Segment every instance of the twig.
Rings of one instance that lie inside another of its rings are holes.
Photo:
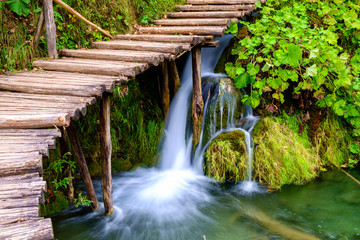
[[[344,173],[350,178],[354,181],[360,185],[360,181],[358,180],[354,177],[344,170],[342,168],[338,167],[338,169],[339,169]]]

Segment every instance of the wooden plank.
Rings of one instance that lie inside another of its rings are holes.
[[[165,19],[153,20],[154,24],[158,25],[167,26],[222,26],[226,27],[230,26],[230,24],[231,20],[226,18],[200,18],[202,19],[196,18],[184,18],[182,19]]]
[[[239,11],[213,11],[211,12],[177,12],[167,13],[167,17],[170,18],[241,18],[245,16],[245,12]]]
[[[59,113],[46,114],[28,115],[24,114],[20,115],[0,115],[0,128],[12,128],[16,129],[23,128],[44,128],[56,126],[60,127],[63,126],[68,126],[70,123],[70,117],[68,113],[63,113],[59,112]]]
[[[39,207],[37,206],[35,207],[25,207],[21,208],[5,209],[0,209],[0,214],[1,218],[0,219],[0,223],[1,225],[19,222],[20,221],[35,219],[39,218]]]
[[[11,134],[13,136],[17,135],[21,135],[25,134],[27,136],[47,136],[60,137],[61,135],[60,131],[57,129],[0,129],[0,136],[3,135]]]
[[[44,71],[40,70],[36,71],[26,71],[15,73],[9,74],[15,76],[19,75],[23,76],[40,77],[45,77],[45,78],[49,77],[54,78],[59,78],[80,79],[97,80],[101,81],[105,80],[120,81],[124,81],[128,80],[126,77],[116,76],[99,75],[91,74],[71,73],[72,72],[51,71]]]
[[[21,199],[1,199],[0,202],[0,209],[10,209],[14,208],[33,207],[38,207],[39,205],[39,198],[37,197],[29,197],[31,198]]]
[[[150,64],[156,66],[164,60],[164,54],[159,53],[155,52],[140,51],[118,50],[103,50],[97,49],[79,50],[75,50],[63,49],[59,52],[61,56],[82,58],[95,59],[108,60],[121,61],[138,62],[142,62]]]
[[[116,35],[115,38],[118,39],[122,40],[143,41],[159,42],[178,43],[191,43],[189,44],[195,45],[203,41],[205,41],[205,37],[203,36],[191,36],[175,35],[177,36],[171,35],[150,35],[146,34],[148,35]]]
[[[117,63],[113,61],[109,61],[108,64],[104,63],[100,64],[96,62],[101,60],[93,60],[86,63],[84,62],[78,61],[78,59],[73,59],[71,62],[67,59],[60,59],[62,60],[44,61],[36,61],[32,64],[36,67],[39,67],[46,70],[56,71],[77,72],[81,73],[100,74],[114,76],[129,76],[133,77],[141,72],[141,68],[134,66],[122,66]],[[78,96],[85,96],[83,94]]]
[[[45,219],[41,218],[36,218],[30,220],[20,221],[17,223],[1,226],[0,224],[0,239],[18,239],[39,240],[48,240],[53,239],[53,232],[51,220],[50,218]]]
[[[126,50],[131,50],[148,51],[159,52],[175,54],[179,54],[182,50],[181,46],[178,45],[180,44],[172,43],[165,43],[142,41],[135,41],[119,40],[115,40],[113,41],[93,42],[92,46],[95,48],[100,49]]]
[[[197,12],[204,11],[204,12],[211,11],[238,11],[242,10],[251,11],[256,9],[256,6],[252,5],[245,5],[241,4],[243,5],[178,5],[177,8],[180,11],[199,11]]]
[[[0,101],[2,102],[6,101],[6,102],[10,100],[15,102],[20,100],[21,101],[27,101],[40,102],[44,101],[56,103],[75,103],[73,102],[83,103],[87,105],[91,105],[95,103],[97,98],[93,97],[83,97],[73,96],[53,95],[31,94],[21,93],[5,92],[1,92],[0,90]]]
[[[16,175],[22,174],[33,173],[37,173],[42,172],[42,156],[41,156],[38,151],[38,155],[37,157],[29,158],[20,158],[22,157],[15,158],[8,160],[1,160],[0,158],[0,177]],[[16,153],[19,155],[24,155],[24,152],[20,153]],[[1,183],[3,180],[0,181]]]
[[[138,29],[139,33],[144,34],[176,34],[197,35],[205,35],[207,36],[210,35],[223,37],[226,29],[227,28],[221,27],[195,27],[191,26],[177,27],[169,26],[171,27],[141,27]]]
[[[257,2],[259,0],[188,0],[187,2],[188,4],[197,5],[207,5],[211,4],[218,5],[230,5],[247,4],[253,4]]]
[[[6,182],[12,182],[17,181],[26,182],[30,182],[34,180],[42,180],[42,177],[40,177],[38,171],[37,173],[33,173],[17,175],[13,175],[5,177],[1,177],[0,179],[0,183],[2,184]],[[39,155],[38,152],[37,154]]]

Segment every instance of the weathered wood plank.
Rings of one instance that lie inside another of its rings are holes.
[[[202,11],[206,12],[207,11],[237,11],[244,10],[249,11],[254,10],[257,8],[253,5],[178,5],[177,8],[180,11],[198,11],[198,12]]]
[[[17,239],[38,240],[48,240],[53,239],[53,232],[51,220],[50,218],[46,219],[40,218],[35,218],[35,219],[23,221],[16,223],[8,225],[0,226],[0,239]]]
[[[210,5],[208,4],[220,5],[224,4],[229,5],[248,4],[253,4],[257,2],[259,0],[188,0],[187,2],[188,4],[197,5]]]
[[[209,36],[207,35],[220,36],[224,36],[225,30],[227,28],[221,27],[194,27],[190,26],[186,27],[175,27],[169,26],[171,27],[141,27],[137,30],[142,34],[175,34],[196,35],[204,35]]]
[[[161,43],[157,42],[139,41],[116,40],[115,40],[113,41],[93,42],[92,46],[95,48],[100,49],[126,50],[133,50],[146,51],[161,52],[165,53],[178,54],[182,51],[182,47],[177,44],[173,43]]]
[[[216,40],[211,40],[207,41],[201,44],[202,47],[215,47],[215,48],[219,46],[220,46],[220,41]]]
[[[56,126],[60,127],[61,126],[68,126],[70,123],[70,115],[67,113],[63,113],[58,113],[48,114],[26,115],[8,115],[0,116],[0,128],[12,128],[16,129],[23,128],[46,128]]]
[[[47,43],[48,53],[49,57],[55,59],[57,58],[56,39],[56,27],[54,18],[53,7],[53,1],[51,0],[45,0],[43,1],[44,7],[45,25],[46,29]]]
[[[21,135],[25,134],[27,136],[47,136],[60,137],[61,135],[60,131],[57,129],[0,129],[0,136],[4,135],[11,134],[11,136],[17,135]]]
[[[167,26],[222,26],[226,27],[230,26],[230,24],[231,20],[226,18],[200,18],[202,19],[196,18],[184,18],[182,19],[165,19],[153,20],[154,24],[158,25]]]
[[[78,50],[62,49],[60,52],[61,57],[62,56],[80,58],[95,59],[108,60],[121,61],[138,62],[142,62],[150,64],[156,66],[165,59],[163,54],[156,52],[138,51],[132,50],[134,51],[128,50],[102,50],[98,49]]]
[[[116,35],[115,38],[118,39],[122,40],[143,41],[159,42],[178,43],[189,43],[193,45],[195,45],[201,42],[206,40],[204,36],[189,36],[175,35],[177,36],[171,35]]]
[[[38,151],[38,155],[37,157],[27,158],[15,158],[7,160],[1,160],[0,158],[0,177],[16,175],[22,174],[33,173],[41,173],[42,171],[42,156],[41,156]],[[24,152],[19,153],[15,152],[16,153],[20,155],[20,154],[24,154]]]
[[[133,77],[138,74],[144,70],[149,66],[146,64],[138,64],[126,62],[122,62],[99,60],[93,60],[71,59],[59,59],[61,60],[44,61],[40,60],[33,63],[34,67],[39,67],[46,70],[74,72],[96,74],[101,74],[113,76],[129,76]]]
[[[177,12],[167,13],[167,17],[170,18],[241,18],[245,16],[245,12],[239,11],[217,11],[214,11],[210,12]]]
[[[29,197],[31,198],[21,199],[15,199],[17,200],[11,199],[1,199],[0,202],[0,209],[10,209],[15,208],[34,207],[38,207],[39,205],[39,198],[37,197]]]

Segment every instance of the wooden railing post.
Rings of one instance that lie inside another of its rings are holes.
[[[73,179],[71,169],[69,164],[66,164],[65,167],[65,173],[68,178],[69,182],[69,185],[67,186],[66,193],[67,197],[70,202],[73,202],[74,198],[74,192]],[[70,151],[68,139],[68,135],[66,129],[67,128],[60,128],[62,138],[59,138],[60,147],[60,151],[62,158],[66,153],[67,155]]]
[[[169,78],[170,82],[171,94],[173,98],[176,94],[178,90],[181,86],[180,76],[179,75],[175,60],[170,60],[168,64],[169,74]]]
[[[100,137],[101,155],[102,177],[102,187],[104,206],[106,215],[111,215],[113,211],[113,204],[112,193],[113,189],[112,185],[111,164],[111,159],[112,147],[111,138],[110,119],[110,115],[111,99],[110,94],[104,94],[100,104]]]
[[[202,97],[201,74],[201,46],[197,46],[192,49],[192,59],[193,81],[193,87],[192,110],[193,132],[193,145],[194,149],[195,149],[199,141],[201,130],[203,115],[203,109],[204,105]]]
[[[168,63],[166,59],[165,61],[161,63],[161,73],[162,71],[160,83],[161,99],[162,109],[165,116],[167,116],[169,110],[170,104],[170,97],[169,84],[169,80]]]
[[[68,128],[67,129],[68,136],[73,150],[75,154],[76,158],[79,168],[80,174],[85,185],[86,190],[89,198],[92,201],[91,206],[93,210],[97,210],[99,206],[95,191],[93,185],[91,178],[83,152],[78,139],[76,131],[74,125],[76,124],[72,121]]]
[[[50,58],[56,59],[58,56],[56,46],[56,27],[54,18],[53,5],[53,1],[51,0],[43,0],[44,4],[44,7],[45,23],[47,40],[48,54]]]

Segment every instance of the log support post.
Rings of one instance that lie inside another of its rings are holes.
[[[44,0],[44,11],[45,23],[47,40],[48,54],[50,58],[56,59],[58,56],[56,46],[56,27],[54,18],[53,5],[53,0]]]
[[[70,151],[68,139],[68,135],[66,129],[67,128],[60,128],[62,137],[60,139],[59,137],[60,148],[60,152],[62,157],[66,154],[70,153]],[[69,179],[69,184],[67,188],[66,193],[67,197],[70,202],[73,202],[74,198],[74,190],[72,173],[69,164],[66,164],[65,169],[67,178]]]
[[[113,211],[113,204],[112,193],[113,189],[112,185],[111,164],[112,143],[111,142],[110,119],[111,95],[107,93],[103,95],[100,105],[100,133],[101,155],[102,177],[102,188],[104,204],[105,212],[106,215],[111,215]]]
[[[201,46],[197,46],[192,49],[192,61],[193,81],[193,85],[192,106],[192,110],[193,132],[193,148],[195,149],[199,141],[201,130],[203,115],[203,109],[204,105],[202,97],[201,74]]]
[[[165,60],[165,61],[161,63],[161,71],[160,90],[161,99],[162,109],[165,116],[167,116],[169,110],[170,104],[170,99],[169,80],[168,63],[169,62]]]
[[[36,50],[38,46],[40,38],[43,32],[43,28],[45,21],[44,11],[44,7],[43,7],[40,13],[38,20],[37,26],[35,32],[35,34],[32,41],[31,45],[33,49],[33,54],[35,57]]]
[[[95,191],[93,185],[91,178],[83,152],[78,139],[75,127],[75,122],[71,121],[71,123],[67,129],[66,128],[71,145],[76,157],[82,179],[85,185],[88,196],[92,203],[91,204],[92,209],[94,210],[98,209],[99,206]]]
[[[170,60],[168,64],[169,76],[169,83],[171,91],[170,90],[171,97],[174,97],[176,94],[181,85],[180,77],[178,71],[175,60]]]

